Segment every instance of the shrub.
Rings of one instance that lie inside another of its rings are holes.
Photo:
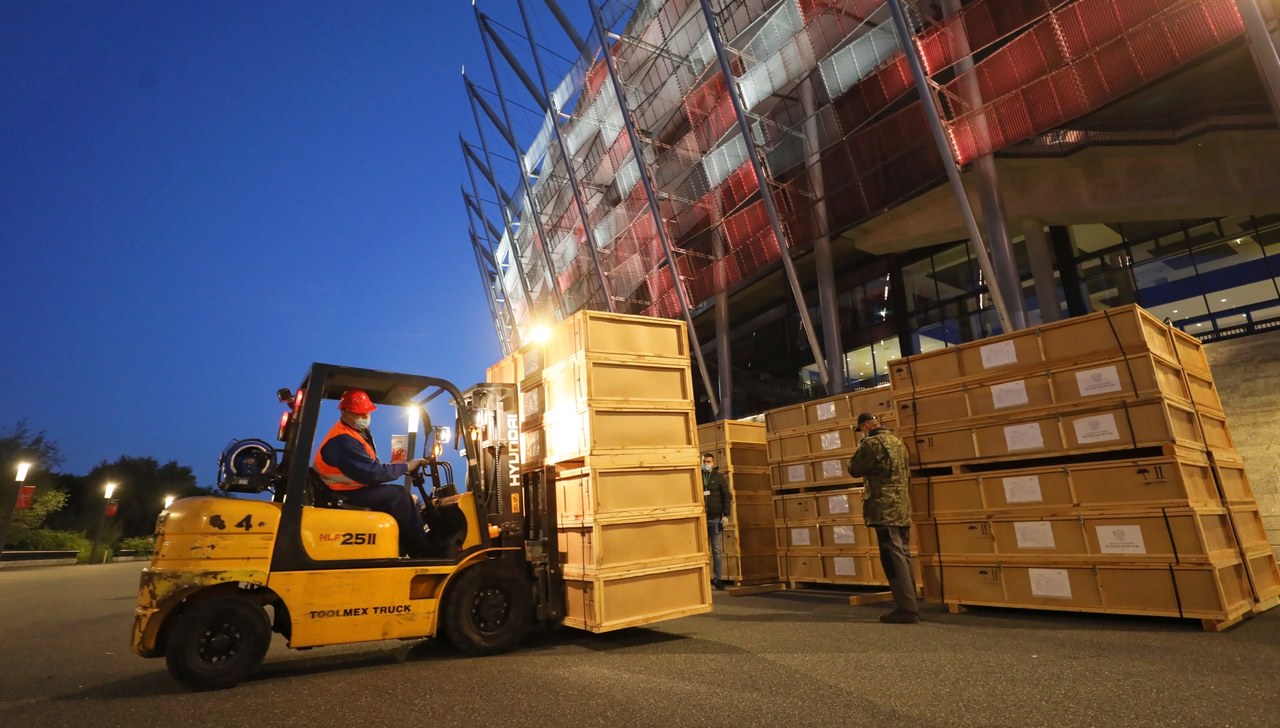
[[[116,551],[135,551],[139,555],[151,555],[155,549],[155,541],[153,536],[141,536],[139,537],[131,537],[122,539],[118,545]]]

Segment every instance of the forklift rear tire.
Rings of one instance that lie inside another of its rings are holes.
[[[168,638],[165,651],[166,663],[171,674],[179,683],[193,690],[215,690],[233,687],[249,675],[262,661],[270,644],[271,628],[266,614],[261,606],[246,599],[234,597],[223,597],[193,603],[177,616],[178,620]]]
[[[443,611],[441,628],[444,636],[459,652],[468,655],[486,655],[509,651],[519,644],[530,622],[532,607],[531,587],[525,574],[514,565],[500,559],[481,562],[465,570],[449,589]]]

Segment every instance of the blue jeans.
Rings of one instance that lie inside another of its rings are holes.
[[[719,583],[723,578],[723,528],[721,518],[717,517],[713,519],[709,516],[707,521],[709,542],[711,552],[712,580]]]

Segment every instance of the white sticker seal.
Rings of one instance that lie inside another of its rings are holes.
[[[787,482],[793,482],[802,481],[806,479],[805,468],[806,467],[802,464],[788,466],[786,472]]]
[[[833,526],[833,539],[834,543],[844,545],[855,544],[855,536],[854,527],[849,525]]]
[[[1114,365],[1105,367],[1076,372],[1076,379],[1079,391],[1081,397],[1086,397],[1121,391],[1122,387],[1117,369]]]
[[[819,404],[815,407],[818,421],[823,421],[834,418],[836,415],[836,409],[834,401]]]
[[[1006,503],[1043,502],[1038,475],[1020,476],[1006,477],[1002,479]]]
[[[1137,525],[1105,525],[1096,527],[1101,552],[1112,554],[1146,554],[1145,544],[1143,539],[1141,527]]]
[[[810,534],[808,528],[790,528],[791,536],[791,544],[797,546],[807,546],[811,544]]]
[[[1024,405],[1029,403],[1026,387],[1024,379],[1017,381],[994,385],[990,387],[994,409],[998,409]]]
[[[1008,426],[1004,428],[1007,450],[1013,451],[1043,448],[1045,444],[1039,423],[1031,423],[1029,424]]]
[[[821,450],[830,450],[839,449],[842,445],[841,431],[833,431],[820,434]]]
[[[849,501],[847,493],[838,495],[832,495],[828,497],[828,508],[830,513],[835,514],[842,514],[849,513]]]
[[[844,463],[839,460],[827,460],[822,462],[822,479],[830,479],[843,477],[846,473]]]
[[[832,559],[836,576],[856,576],[856,563],[853,557],[836,557]]]
[[[1023,549],[1055,549],[1056,545],[1052,530],[1052,523],[1047,521],[1035,521],[1031,522],[1015,522],[1014,526],[1018,548]]]

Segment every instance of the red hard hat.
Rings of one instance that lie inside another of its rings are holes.
[[[346,411],[356,414],[366,414],[376,410],[375,406],[366,392],[362,390],[351,389],[344,392],[341,397],[338,406],[340,410]]]

